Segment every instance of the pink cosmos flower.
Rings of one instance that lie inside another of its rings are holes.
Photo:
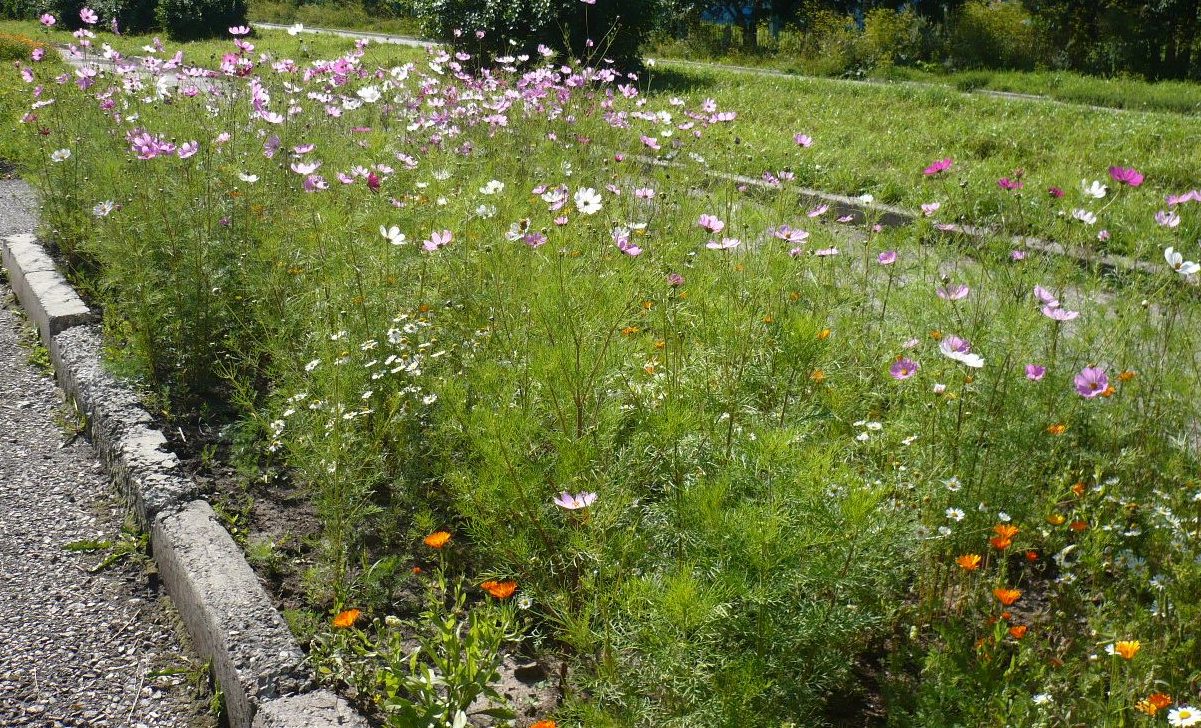
[[[1079,312],[1069,310],[1056,306],[1048,306],[1043,307],[1041,311],[1043,315],[1055,321],[1060,322],[1074,320],[1079,316]]]
[[[1026,256],[1026,252],[1021,250],[1012,250],[1010,256],[1011,260],[1016,261],[1020,261],[1024,260]]]
[[[320,175],[314,174],[310,174],[304,179],[303,187],[306,192],[313,192],[328,189],[328,184],[324,178]]]
[[[803,148],[807,148],[813,145],[813,141],[811,137],[802,133],[798,133],[794,135],[794,142]]]
[[[643,199],[647,200],[655,198],[655,192],[654,188],[644,187],[635,188],[633,192],[635,197],[638,199]]]
[[[290,169],[294,172],[301,175],[308,175],[314,172],[322,166],[322,162],[318,161],[314,162],[294,162],[290,165]]]
[[[667,275],[667,282],[673,287],[679,287],[685,284],[684,276],[674,272]]]
[[[48,28],[54,26],[57,21],[54,15],[49,13],[45,13],[40,16],[39,21],[42,25]]]
[[[1180,225],[1181,219],[1179,215],[1174,211],[1157,211],[1155,214],[1155,221],[1161,226],[1169,228],[1175,228]]]
[[[839,255],[839,249],[836,247],[830,247],[832,248],[827,248],[815,250],[813,254],[818,257],[828,257],[835,256]]]
[[[1042,366],[1034,364],[1027,364],[1025,367],[1025,373],[1028,380],[1033,381],[1041,381],[1046,373],[1046,368]]]
[[[1024,187],[1024,183],[1019,179],[1006,177],[998,180],[997,183],[1000,188],[1007,191],[1016,191],[1021,189]]]
[[[954,301],[963,299],[969,294],[970,289],[967,285],[961,284],[949,284],[938,288],[937,287],[936,292],[939,297],[944,300]]]
[[[1134,187],[1140,186],[1144,180],[1144,176],[1136,169],[1132,167],[1128,168],[1113,166],[1108,170],[1111,177],[1114,181]]]
[[[836,219],[837,222],[842,223],[850,223],[854,221],[854,214],[849,214],[847,215],[841,216]]]
[[[702,228],[714,234],[721,232],[725,227],[725,222],[714,216],[706,214],[702,214],[698,221],[698,225]]]
[[[195,155],[199,149],[199,143],[193,140],[180,145],[177,151],[177,156],[181,159],[187,159]]]
[[[740,245],[741,241],[737,238],[721,238],[723,239],[719,242],[715,240],[711,240],[706,243],[706,248],[713,250],[727,250],[732,249]]]
[[[229,27],[228,31],[231,35],[236,36],[241,36],[248,35],[251,31],[250,27],[242,26]]]
[[[937,202],[921,204],[921,209],[924,216],[929,217],[933,216],[941,207],[941,203]]]
[[[423,242],[423,249],[429,252],[433,252],[451,243],[453,239],[453,233],[449,230],[433,231],[431,237]]]
[[[891,376],[898,381],[907,379],[913,376],[920,368],[917,362],[907,358],[903,358],[894,362],[891,366],[889,371]]]
[[[1111,237],[1111,233],[1106,229],[1103,229],[1097,233],[1097,240],[1104,243],[1108,241]]]
[[[657,138],[643,135],[640,138],[643,144],[647,147],[655,151],[659,151],[661,148]]]
[[[923,172],[925,176],[932,176],[940,173],[952,167],[953,163],[953,158],[945,158],[934,162],[924,169]]]
[[[824,204],[816,207],[810,210],[806,215],[811,218],[815,218],[820,216],[826,213],[829,209],[829,205]]]
[[[564,490],[553,501],[554,504],[568,510],[577,510],[589,507],[594,504],[598,497],[597,493],[593,492],[581,492],[573,495]],[[596,1],[581,0],[590,4]]]
[[[773,236],[795,245],[802,243],[809,238],[810,234],[806,231],[798,229],[794,229],[786,224],[772,230]]]
[[[1075,389],[1080,395],[1086,398],[1094,398],[1100,395],[1107,389],[1109,382],[1107,375],[1102,368],[1089,366],[1083,369],[1074,378]]]
[[[1064,197],[1064,190],[1056,186],[1051,186],[1048,190],[1048,194],[1052,197],[1058,199]]]
[[[82,7],[79,12],[80,18],[82,22],[88,25],[93,25],[98,22],[98,16],[95,11],[87,7]]]
[[[897,259],[897,251],[882,251],[878,256],[877,260],[880,265],[888,266],[895,263]]]

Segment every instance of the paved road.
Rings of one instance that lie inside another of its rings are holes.
[[[381,43],[418,47],[432,47],[438,44],[429,41],[408,37],[375,32],[311,27],[302,27],[299,32],[311,34],[325,34],[350,38],[366,38]],[[288,30],[294,26],[285,24],[254,22],[250,25],[259,28],[277,30]]]
[[[131,561],[95,574],[88,573],[106,554],[69,552],[63,546],[76,541],[119,539],[123,510],[112,498],[108,482],[92,449],[82,437],[72,440],[60,424],[71,420],[50,377],[29,363],[30,351],[21,341],[32,338],[13,306],[10,289],[0,280],[0,381],[0,726],[213,726],[182,677],[153,677],[151,671],[187,665],[170,603],[153,588],[145,571]],[[0,180],[0,236],[32,230],[32,195],[22,183]]]

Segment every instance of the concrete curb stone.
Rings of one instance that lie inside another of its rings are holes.
[[[8,236],[0,241],[0,257],[9,274],[11,288],[37,328],[44,344],[49,347],[53,336],[70,327],[95,321],[96,317],[57,270],[53,262],[38,243],[32,234]]]

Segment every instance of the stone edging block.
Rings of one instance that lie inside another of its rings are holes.
[[[317,689],[304,654],[239,548],[206,501],[195,500],[200,492],[133,391],[106,371],[102,362],[102,335],[93,315],[61,276],[32,234],[0,238],[0,248],[11,286],[45,342],[60,385],[86,419],[88,433],[110,475],[142,527],[149,530],[152,553],[164,582],[201,657],[212,659],[213,673],[223,692],[230,728],[367,728],[367,721],[342,699],[326,690]]]
[[[177,511],[159,515],[151,530],[151,544],[162,578],[199,652],[212,658],[212,668],[224,694],[225,705],[231,726],[250,726],[259,702],[302,692],[312,687],[304,655],[237,545],[205,501],[192,501]]]
[[[95,316],[57,270],[53,262],[38,243],[33,235],[23,234],[0,239],[0,257],[5,268],[9,271],[10,285],[30,319],[36,326],[44,344],[49,347],[53,337],[68,328],[97,320]]]

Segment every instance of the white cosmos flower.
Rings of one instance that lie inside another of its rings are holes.
[[[493,179],[479,189],[480,193],[486,195],[494,195],[499,193],[504,190],[505,186],[503,182]]]
[[[109,199],[96,204],[93,208],[93,215],[98,218],[101,217],[105,217],[111,213],[115,208],[115,203]]]
[[[1166,261],[1171,268],[1182,275],[1186,276],[1194,274],[1201,270],[1201,266],[1196,262],[1184,260],[1183,255],[1172,247],[1167,247],[1164,252],[1164,256]]]
[[[380,89],[376,86],[372,85],[361,88],[356,92],[358,97],[367,103],[376,103],[381,97]]]
[[[1084,196],[1096,199],[1101,199],[1105,197],[1107,193],[1107,187],[1098,180],[1093,180],[1090,186],[1087,180],[1081,180],[1081,189]]]
[[[406,235],[401,232],[398,226],[385,227],[381,225],[380,230],[380,234],[390,243],[397,246],[406,244],[407,240]]]
[[[602,199],[598,192],[592,188],[586,187],[578,190],[574,196],[574,201],[577,208],[582,215],[592,215],[600,211],[602,207]]]
[[[1073,218],[1082,222],[1088,225],[1094,225],[1098,219],[1095,214],[1085,209],[1077,209],[1073,211]]]
[[[72,152],[68,149],[65,148],[54,151],[50,155],[51,160],[55,162],[62,162],[70,158]]]
[[[259,178],[257,175],[250,174],[244,173],[238,173],[238,177],[244,182],[249,184],[253,184],[257,182]]]
[[[940,352],[945,356],[972,368],[982,368],[984,365],[984,360],[980,356],[969,351],[957,351],[950,346],[949,342],[945,341],[940,345]]]
[[[295,36],[300,33],[304,31],[304,25],[301,23],[297,23],[287,28],[287,33],[291,36]]]

